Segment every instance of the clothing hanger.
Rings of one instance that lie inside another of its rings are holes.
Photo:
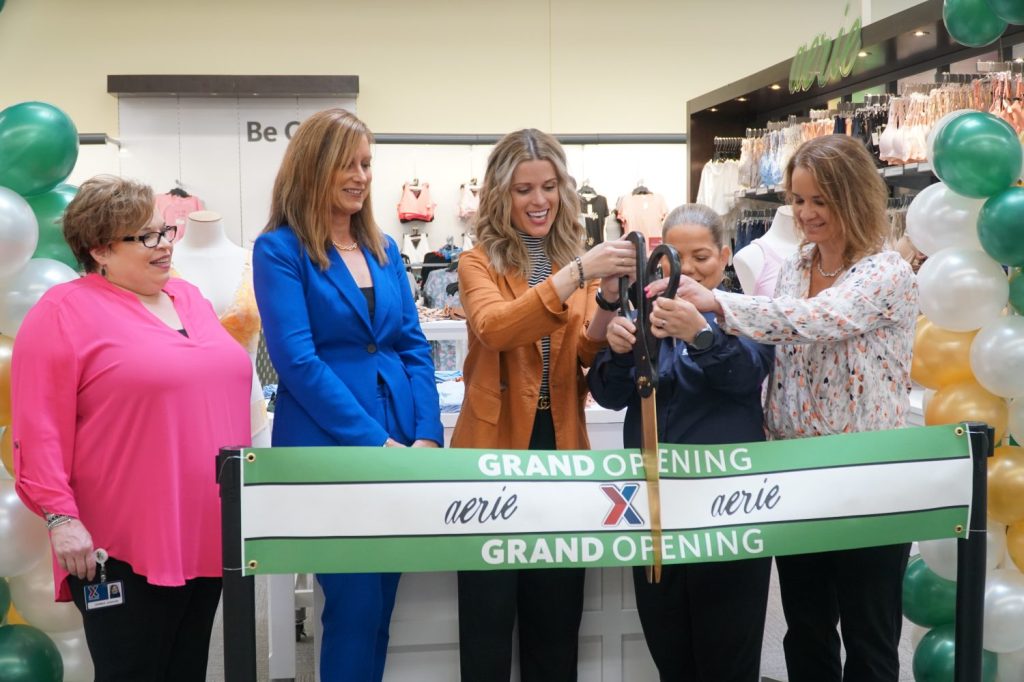
[[[179,187],[175,187],[166,192],[170,195],[175,196],[181,198],[187,198],[191,196],[188,192],[183,189]]]
[[[632,194],[637,195],[651,194],[650,190],[643,184],[643,179],[640,179],[637,184],[637,186],[633,189]]]

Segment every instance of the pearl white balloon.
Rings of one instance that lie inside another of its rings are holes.
[[[1019,398],[1010,402],[1009,407],[1009,417],[1008,430],[1016,442],[1020,444],[1024,444],[1024,398]]]
[[[999,318],[983,326],[972,342],[970,350],[970,364],[976,379],[985,389],[996,395],[1011,398],[1024,395],[1024,316],[1011,316]]]
[[[952,247],[983,251],[977,231],[977,222],[985,200],[968,198],[957,194],[941,182],[928,186],[913,199],[906,216],[906,234],[918,250],[930,256],[945,248]]]
[[[10,336],[14,336],[29,310],[43,295],[52,286],[77,279],[79,274],[63,263],[55,260],[43,258],[33,258],[24,267],[9,277],[0,281],[0,333]]]
[[[64,672],[63,682],[93,682],[95,675],[94,667],[88,649],[85,631],[80,629],[67,632],[53,633],[47,633],[57,646],[63,660]]]
[[[934,540],[922,541],[918,543],[919,552],[929,569],[941,577],[954,582],[957,578],[957,538],[945,538]],[[1003,560],[1007,549],[1006,534],[1006,526],[989,518],[987,522],[986,543],[986,570],[990,571],[998,567]]]
[[[7,187],[0,187],[0,277],[9,275],[21,269],[28,261],[37,247],[38,239],[38,224],[34,213],[25,199]]]
[[[72,602],[55,602],[54,597],[54,580],[50,552],[31,570],[8,579],[12,601],[20,614],[28,624],[46,633],[62,632],[81,629],[83,625],[81,614]]]
[[[953,248],[946,248],[928,258],[918,271],[919,301],[921,310],[931,322],[940,327],[952,331],[972,331],[999,317],[1009,298],[1009,285],[1007,277],[1001,266],[983,251]]]
[[[996,682],[1020,682],[1024,681],[1024,649],[1013,653],[998,654]]]
[[[16,576],[32,569],[45,557],[49,557],[49,540],[44,521],[26,508],[16,494],[14,481],[0,481],[0,576]]]
[[[938,134],[945,125],[954,119],[966,113],[972,113],[976,110],[968,109],[961,109],[949,113],[939,119],[931,129],[927,136],[926,144],[927,150],[927,158],[930,163],[934,163],[934,145],[935,139]]]
[[[987,573],[984,606],[984,626],[983,645],[985,649],[997,653],[1009,653],[1024,649],[1024,573],[1002,569],[996,569]]]

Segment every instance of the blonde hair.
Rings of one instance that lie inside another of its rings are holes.
[[[862,143],[846,135],[829,135],[810,140],[799,147],[787,165],[784,179],[789,203],[793,202],[792,177],[796,168],[802,168],[810,174],[821,192],[824,203],[838,222],[845,241],[843,265],[848,266],[864,257],[882,251],[889,229],[886,214],[888,191],[877,171],[872,158]],[[797,228],[803,231],[799,218],[799,212],[795,211]],[[805,238],[801,244],[801,249],[808,243]]]
[[[284,225],[291,227],[313,261],[325,270],[329,265],[328,251],[332,248],[330,228],[333,204],[335,172],[347,168],[354,158],[362,138],[373,143],[372,134],[363,122],[353,114],[339,107],[314,113],[297,128],[287,148],[273,186],[270,214],[263,231],[270,232]],[[351,233],[354,240],[371,251],[381,265],[387,261],[384,235],[374,220],[370,197],[368,192],[360,211],[351,217]]]
[[[526,161],[542,160],[550,162],[554,168],[558,183],[559,206],[551,229],[544,239],[546,253],[554,266],[563,266],[581,253],[582,227],[578,221],[579,201],[573,182],[568,173],[564,150],[554,137],[535,129],[523,129],[505,135],[490,153],[480,194],[479,208],[475,223],[475,236],[498,275],[515,272],[527,277],[530,266],[528,252],[518,232],[511,222],[512,199],[511,194],[512,177],[519,164]]]
[[[149,223],[153,216],[155,201],[152,187],[135,181],[111,175],[98,175],[82,183],[73,199],[68,205],[61,220],[64,238],[73,253],[86,272],[96,272],[100,267],[91,254],[91,250],[109,245],[121,238],[130,235]]]

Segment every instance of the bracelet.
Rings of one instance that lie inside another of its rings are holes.
[[[46,514],[45,518],[46,520],[46,526],[48,531],[52,530],[55,528],[68,523],[74,519],[72,516],[63,514]]]
[[[598,307],[603,310],[611,312],[617,312],[619,309],[619,300],[614,303],[610,302],[604,297],[601,289],[598,289],[595,295],[595,299]]]
[[[576,256],[574,259],[578,270],[579,279],[578,284],[578,288],[581,289],[585,288],[586,284],[582,262],[580,257]]]

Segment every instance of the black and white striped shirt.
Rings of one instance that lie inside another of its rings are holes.
[[[529,286],[533,287],[545,281],[551,274],[552,270],[550,261],[544,249],[544,238],[520,234],[529,256],[530,266],[528,281]],[[542,357],[543,364],[540,391],[540,396],[549,396],[550,337],[546,336],[541,339]]]

